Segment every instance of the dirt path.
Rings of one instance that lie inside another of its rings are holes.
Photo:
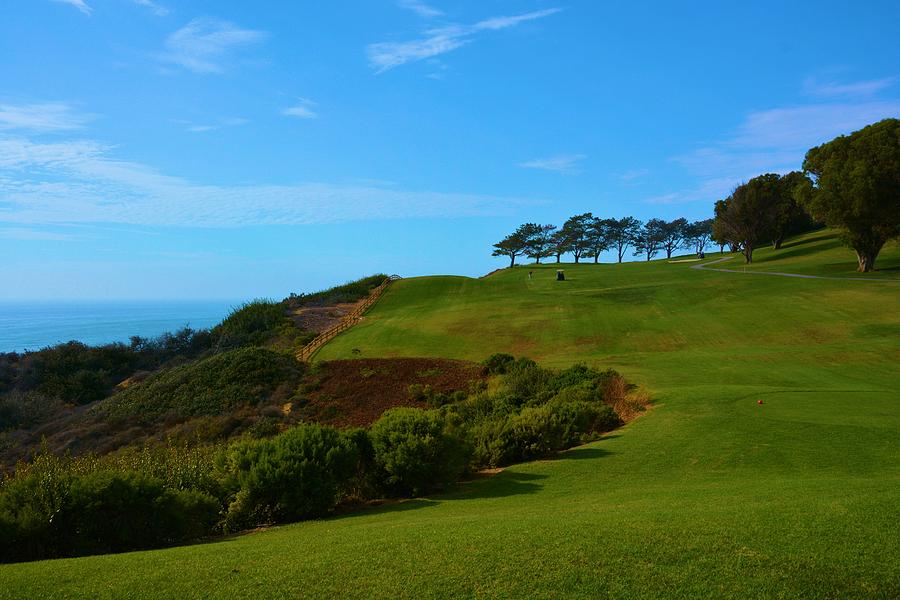
[[[779,272],[753,271],[741,271],[732,269],[710,268],[713,265],[721,263],[730,260],[735,257],[725,257],[707,263],[695,265],[690,267],[692,269],[712,271],[728,273],[749,274],[777,276],[784,277],[807,279],[832,280],[849,281],[887,282],[896,283],[900,281],[895,279],[883,279],[859,277],[838,277],[820,276]]]

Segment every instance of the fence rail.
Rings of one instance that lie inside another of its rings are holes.
[[[391,283],[402,278],[398,275],[392,275],[371,291],[364,301],[357,306],[349,313],[342,317],[341,321],[321,333],[297,352],[296,357],[299,361],[306,362],[323,346],[332,339],[359,322],[366,311],[376,302]]]

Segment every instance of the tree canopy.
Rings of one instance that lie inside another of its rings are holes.
[[[878,254],[888,240],[900,236],[900,119],[886,119],[846,136],[840,136],[807,152],[803,165],[804,171],[812,176],[813,180],[800,190],[800,200],[813,217],[843,231],[845,241],[856,251],[859,271],[867,272],[872,270]]]

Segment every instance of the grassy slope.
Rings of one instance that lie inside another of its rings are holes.
[[[519,352],[558,366],[581,360],[618,368],[652,392],[659,404],[649,414],[602,441],[569,452],[560,459],[514,467],[489,480],[468,484],[451,494],[312,523],[303,523],[206,545],[140,553],[0,567],[0,596],[69,597],[341,596],[346,597],[639,597],[897,597],[900,593],[900,397],[900,284],[761,277],[690,270],[689,264],[565,265],[569,282],[553,282],[554,265],[537,268],[532,282],[524,268],[503,272],[481,281],[447,276],[399,281],[362,324],[325,347],[319,358],[349,357],[355,347],[365,356],[424,355],[479,359],[495,351]],[[786,270],[828,271],[828,255],[807,254]],[[900,265],[900,253],[894,247],[879,259],[883,269]]]
[[[738,270],[772,271],[835,277],[891,279],[900,281],[900,240],[893,240],[886,245],[876,261],[876,271],[869,273],[858,273],[854,253],[846,248],[832,231],[824,230],[787,241],[779,251],[774,251],[770,248],[754,253],[754,263],[745,266],[743,256],[737,255],[731,260],[716,267]],[[721,257],[718,253],[712,253],[711,258]]]

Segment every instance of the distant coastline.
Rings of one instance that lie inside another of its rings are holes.
[[[56,301],[50,300],[30,301],[10,300],[0,302],[0,352],[19,352],[38,349],[66,341],[75,340],[91,345],[119,342],[128,343],[131,336],[153,337],[188,326],[195,329],[208,328],[220,322],[232,308],[241,304],[242,300],[142,300],[78,301]]]

